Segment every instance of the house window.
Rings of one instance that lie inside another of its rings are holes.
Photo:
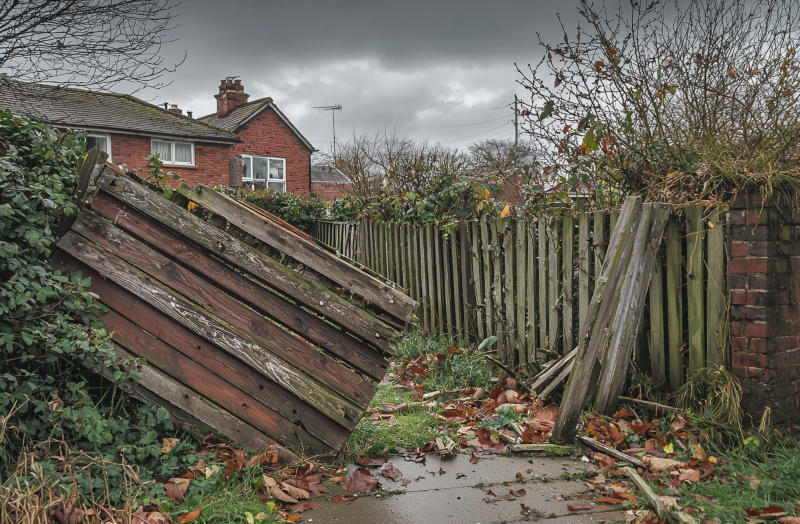
[[[282,158],[262,157],[257,156],[243,155],[242,160],[243,167],[242,184],[250,184],[253,186],[265,186],[270,189],[283,192],[286,192],[286,160]]]
[[[98,149],[108,154],[109,156],[108,161],[111,161],[111,137],[107,134],[96,134],[92,133],[87,135],[86,140],[86,146],[85,150],[88,151],[94,149]]]
[[[153,139],[151,149],[153,155],[157,155],[163,163],[177,165],[194,165],[194,144],[189,142],[169,141]]]

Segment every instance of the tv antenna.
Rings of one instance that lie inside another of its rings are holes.
[[[341,111],[343,107],[339,104],[335,105],[327,106],[313,106],[315,109],[327,111],[331,111],[332,115],[333,131],[333,149],[334,165],[336,161],[336,146],[335,123],[335,114],[336,110]]]

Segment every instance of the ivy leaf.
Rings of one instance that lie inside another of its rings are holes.
[[[538,120],[541,121],[549,117],[551,114],[554,107],[554,102],[552,101],[548,101],[545,105],[541,114],[540,115]]]

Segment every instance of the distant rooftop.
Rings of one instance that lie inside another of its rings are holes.
[[[353,183],[341,170],[332,166],[320,165],[312,165],[311,170],[311,182],[342,183]]]

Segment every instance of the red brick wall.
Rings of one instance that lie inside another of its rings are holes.
[[[765,203],[760,194],[740,195],[730,210],[730,228],[731,249],[729,285],[731,294],[731,340],[733,373],[742,381],[744,396],[742,408],[758,422],[758,418],[767,406],[771,408],[773,422],[800,421],[800,318],[797,312],[800,295],[800,210],[783,196],[777,194]]]
[[[311,152],[273,110],[268,108],[263,111],[236,132],[244,142],[235,145],[233,149],[236,155],[246,154],[250,155],[286,158],[287,191],[306,197],[310,196],[310,178]]]
[[[336,201],[349,194],[352,189],[353,185],[352,183],[342,183],[320,182],[311,182],[311,192],[315,194],[319,198],[326,201]]]
[[[180,174],[183,181],[193,185],[200,183],[210,186],[229,185],[230,180],[229,169],[229,158],[234,155],[231,145],[210,143],[195,142],[195,166],[176,166],[165,164],[165,169]],[[112,134],[112,160],[118,164],[124,164],[130,169],[142,169],[147,167],[147,158],[151,153],[151,137],[133,135],[117,134]]]

